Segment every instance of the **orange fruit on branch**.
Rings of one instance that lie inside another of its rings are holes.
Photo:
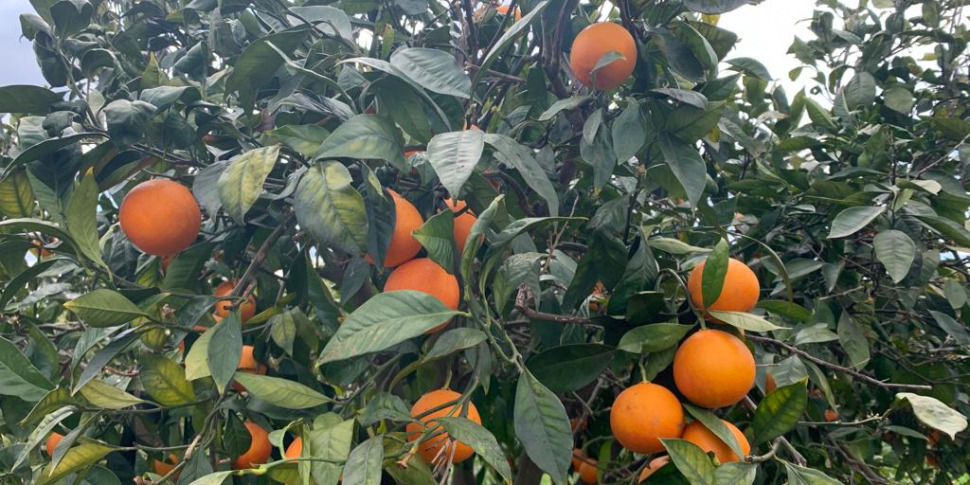
[[[247,297],[245,302],[239,306],[241,322],[244,324],[256,314],[256,302],[251,293]],[[228,300],[221,300],[216,303],[214,315],[218,321],[227,316],[233,309],[234,301]],[[220,297],[226,297],[230,296],[237,283],[236,281],[225,281],[217,286],[213,292],[213,296]]]
[[[453,234],[459,253],[463,253],[468,237],[477,218],[470,209],[466,210],[467,204],[461,201],[456,201],[449,198],[444,201],[447,206],[455,213],[454,222]]]
[[[432,260],[427,258],[416,258],[394,269],[388,277],[384,287],[385,292],[400,290],[413,290],[423,292],[435,297],[450,309],[456,310],[459,304],[460,294],[457,279]],[[433,333],[442,330],[450,322],[450,319],[437,326],[426,333]]]
[[[267,371],[267,365],[258,363],[253,355],[254,351],[254,347],[250,345],[243,345],[242,351],[237,369],[238,371],[247,373],[265,375]],[[232,382],[232,388],[238,392],[245,392],[246,388],[237,382]]]
[[[666,465],[670,462],[670,457],[667,455],[663,455],[650,461],[648,465],[643,469],[638,477],[638,483],[641,483],[647,480],[647,478],[658,470]]]
[[[55,449],[60,442],[65,436],[57,432],[52,432],[46,442],[45,449],[48,455],[52,456]]]
[[[582,460],[578,469],[581,481],[588,484],[594,484],[598,483],[597,470],[597,460],[587,458]]]
[[[156,474],[162,476],[168,475],[180,462],[177,455],[171,453],[166,460],[156,459],[153,463],[153,468]],[[174,474],[171,478],[171,480],[177,482],[180,472]]]
[[[421,227],[424,223],[423,217],[414,205],[395,191],[388,189],[395,207],[396,219],[391,240],[384,259],[384,266],[390,268],[396,267],[414,258],[422,248],[420,242],[413,236],[413,232]]]
[[[119,220],[122,231],[135,246],[146,253],[158,256],[174,255],[188,248],[198,237],[201,226],[201,213],[198,203],[189,189],[171,180],[157,179],[144,182],[134,187],[125,197],[119,210]]]
[[[758,301],[760,290],[760,285],[756,275],[747,265],[737,259],[729,258],[728,265],[720,295],[709,308],[705,307],[702,289],[703,281],[703,271],[706,261],[700,263],[690,273],[687,284],[691,299],[694,306],[703,311],[713,310],[721,311],[749,312],[754,308]]]
[[[694,421],[685,428],[682,439],[693,443],[706,452],[713,452],[720,463],[736,462],[742,459],[728,445],[699,421]],[[722,420],[735,438],[740,446],[742,452],[747,456],[750,452],[750,445],[744,434],[735,426],[732,423]]]
[[[645,454],[657,453],[664,450],[660,438],[680,438],[685,424],[683,408],[675,395],[663,386],[651,383],[644,382],[629,387],[619,394],[613,403],[610,414],[610,424],[613,435],[622,446],[636,453]]]
[[[718,330],[700,330],[686,339],[676,352],[673,363],[674,379],[678,390],[693,403],[708,408],[717,408],[735,404],[745,397],[754,384],[756,371],[754,358],[751,352],[740,339],[726,332]]]
[[[474,403],[468,402],[464,409],[456,409],[456,404],[446,406],[436,411],[428,413],[428,411],[449,403],[457,402],[461,397],[459,393],[445,389],[425,393],[411,408],[411,417],[421,421],[408,423],[406,427],[407,439],[412,442],[419,439],[426,429],[435,427],[437,423],[436,418],[446,416],[458,417],[463,416],[477,424],[481,424],[481,418]],[[419,454],[427,463],[435,463],[435,459],[446,460],[451,456],[454,447],[453,463],[458,463],[466,460],[472,456],[475,451],[465,443],[452,441],[448,434],[438,427],[430,433],[428,438],[419,445]]]
[[[272,450],[272,446],[268,437],[268,432],[259,425],[251,421],[246,420],[244,424],[251,436],[251,441],[249,449],[232,462],[232,469],[242,469],[251,468],[265,463],[269,460]]]
[[[581,31],[576,37],[573,42],[570,54],[570,62],[573,72],[579,81],[586,86],[599,90],[607,90],[615,88],[623,84],[632,74],[637,62],[637,48],[633,37],[625,28],[615,23],[609,22],[593,23]],[[605,55],[612,52],[620,54],[622,58],[617,59],[593,73],[596,66]],[[593,82],[595,76],[595,87]]]

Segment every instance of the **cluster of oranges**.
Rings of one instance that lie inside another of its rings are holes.
[[[698,420],[687,423],[682,403],[670,389],[654,383],[641,382],[622,391],[613,402],[610,413],[610,424],[613,435],[624,448],[639,454],[651,455],[665,451],[661,439],[682,439],[693,443],[706,452],[712,452],[721,464],[742,459],[726,443]],[[703,328],[685,339],[677,350],[673,362],[673,376],[677,391],[694,404],[711,410],[739,403],[754,385],[756,369],[753,354],[740,339],[725,331]],[[689,276],[688,286],[692,302],[702,311],[751,311],[757,303],[760,287],[756,275],[740,261],[730,259],[720,295],[710,307],[704,307],[701,293],[704,263],[699,264]],[[585,483],[596,483],[596,461],[575,450],[573,464]],[[722,420],[723,424],[734,436],[744,454],[750,453],[750,446],[745,436],[734,424]],[[643,469],[638,481],[643,481],[670,460],[665,456],[658,456]]]

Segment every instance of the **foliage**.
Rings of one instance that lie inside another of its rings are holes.
[[[761,301],[752,313],[712,312],[724,328],[740,327],[759,364],[756,387],[741,404],[711,412],[689,407],[694,420],[736,423],[754,447],[746,462],[719,466],[689,441],[665,440],[672,461],[647,483],[954,483],[969,472],[965,442],[970,344],[968,296],[970,121],[963,0],[861,0],[858,7],[820,0],[811,22],[812,39],[796,39],[790,51],[803,65],[789,75],[811,85],[790,97],[759,61],[730,55],[738,36],[717,26],[718,16],[748,3],[742,0],[513,1],[504,14],[472,2],[344,0],[34,0],[20,22],[49,86],[0,86],[0,113],[10,113],[0,133],[0,311],[0,457],[3,483],[128,483],[138,475],[157,483],[338,483],[458,483],[564,483],[576,475],[568,466],[574,446],[595,458],[602,483],[633,483],[650,458],[625,451],[610,436],[609,407],[619,391],[645,378],[674,389],[669,366],[678,342],[705,322],[684,291],[688,271],[707,256],[710,281],[721,281],[728,255],[749,264],[762,284]],[[166,262],[138,252],[117,226],[118,206],[132,186],[157,176],[190,185],[205,215],[197,244]],[[386,253],[395,221],[387,188],[413,201],[428,222],[418,233],[429,257],[459,276],[464,302],[456,312],[419,292],[379,293],[390,270],[369,263]],[[566,62],[572,38],[594,19],[620,22],[638,41],[638,62],[632,79],[614,91],[593,93],[576,82]],[[445,385],[478,405],[482,426],[458,416],[441,419],[444,430],[477,449],[474,461],[426,465],[405,438],[409,403]],[[260,312],[243,326],[235,314],[214,326],[212,288],[224,280],[238,281],[232,297],[254,294]],[[246,419],[272,431],[273,459],[258,468],[231,471],[228,463],[250,447]],[[446,197],[463,199],[477,219],[460,254],[453,241]],[[267,374],[236,371],[242,343],[252,345]],[[283,460],[283,451],[296,435],[303,437],[303,460]],[[39,450],[52,429],[66,435],[51,457]],[[151,465],[173,453],[181,464],[162,478]],[[451,317],[447,331],[425,333]]]

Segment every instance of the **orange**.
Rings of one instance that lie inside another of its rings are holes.
[[[694,421],[685,428],[682,439],[693,443],[706,452],[713,452],[720,463],[736,462],[742,458],[732,451],[729,446],[706,427],[698,421]],[[748,441],[744,434],[735,426],[732,423],[722,420],[737,440],[744,455],[750,454],[750,446]]]
[[[154,460],[153,467],[156,474],[162,476],[168,475],[180,462],[176,454],[170,454],[167,460]],[[180,474],[180,471],[171,477],[171,481],[177,482]]]
[[[638,482],[636,483],[641,483],[647,480],[647,478],[655,472],[670,462],[670,457],[667,455],[663,455],[652,460],[641,472],[638,478]]]
[[[272,450],[272,446],[269,440],[267,431],[257,424],[251,421],[245,421],[244,424],[251,436],[251,443],[249,449],[232,462],[232,469],[242,469],[251,468],[266,463],[270,457]]]
[[[656,453],[664,450],[660,438],[680,438],[685,424],[683,408],[674,394],[664,387],[653,383],[643,382],[626,389],[618,395],[613,404],[610,414],[610,425],[614,436],[621,445],[635,453],[646,454]]]
[[[294,459],[302,457],[302,437],[298,437],[285,449],[284,457],[288,459]]]
[[[174,257],[174,255],[167,255],[162,257],[161,262],[161,269],[163,274],[166,273],[171,262]]]
[[[769,394],[773,392],[777,389],[777,384],[772,374],[770,373],[766,373],[765,380],[765,395]]]
[[[241,321],[244,324],[256,314],[256,303],[254,298],[251,293],[239,308]],[[232,300],[221,300],[215,304],[216,308],[214,316],[218,322],[232,311],[234,303]],[[213,296],[220,297],[227,297],[231,294],[237,283],[236,281],[225,281],[217,286],[213,292]]]
[[[242,350],[237,370],[241,372],[252,373],[257,373],[261,375],[265,375],[267,371],[267,366],[263,364],[259,364],[253,356],[254,347],[250,345],[243,345]],[[238,392],[245,392],[246,388],[237,382],[232,382],[232,388]]]
[[[385,292],[400,290],[414,290],[423,292],[435,297],[448,307],[454,310],[458,309],[460,294],[457,279],[430,259],[426,258],[418,258],[407,262],[392,271],[387,280],[384,287]],[[437,326],[426,333],[433,333],[442,330],[450,322],[450,319]]]
[[[734,404],[742,400],[754,384],[756,371],[754,358],[750,350],[735,336],[719,330],[700,330],[686,339],[675,354],[673,365],[674,379],[678,390],[693,403],[708,408],[718,408]]]
[[[597,471],[597,461],[590,458],[585,458],[581,463],[577,471],[579,473],[581,481],[588,484],[594,484],[598,482]]]
[[[931,430],[927,435],[927,441],[930,446],[936,446],[940,440],[942,436],[940,432],[936,430]]]
[[[65,436],[61,434],[56,432],[52,432],[47,440],[45,448],[48,454],[48,455],[52,456],[55,449],[60,442]]]
[[[749,312],[754,308],[758,301],[760,290],[760,285],[757,277],[751,269],[741,261],[731,258],[728,261],[728,267],[724,279],[722,290],[718,298],[709,308],[705,308],[703,302],[702,286],[703,270],[706,260],[697,265],[690,273],[687,284],[691,299],[695,307],[703,311],[709,310],[722,311]]]
[[[458,248],[459,253],[463,253],[468,237],[470,234],[473,226],[478,219],[471,210],[466,210],[454,217],[454,224],[453,235]],[[453,212],[458,213],[466,208],[467,204],[461,201],[455,201],[449,198],[444,201],[445,203]]]
[[[830,422],[832,422],[838,420],[839,416],[838,412],[835,411],[830,409],[826,409],[824,413],[824,417],[825,421]]]
[[[455,403],[425,415],[430,410],[448,403],[455,402],[461,398],[461,394],[447,389],[441,389],[424,394],[413,406],[410,413],[412,418],[419,419],[421,423],[413,422],[408,423],[406,427],[408,441],[418,440],[427,427],[435,428],[436,422],[434,418],[446,416],[461,416],[464,410],[455,408]],[[448,435],[441,428],[432,430],[429,438],[419,445],[419,454],[427,463],[434,463],[437,456],[439,460],[447,460],[452,452],[451,443],[455,443],[453,463],[458,463],[466,460],[472,456],[474,451],[471,447],[461,442],[453,442]],[[473,403],[468,401],[464,417],[480,425],[481,419],[476,407]]]
[[[33,249],[30,249],[30,252],[41,259],[49,257],[53,255],[52,251],[44,247],[45,243],[38,239],[32,240]],[[52,243],[55,243],[59,240],[56,238],[52,238]]]
[[[585,459],[585,454],[579,448],[574,448],[573,450],[572,465],[574,469],[578,471],[582,464]]]
[[[143,252],[158,256],[174,255],[188,248],[198,237],[201,225],[201,213],[198,203],[189,189],[171,180],[158,179],[144,182],[133,188],[124,198],[119,211],[119,221],[122,230],[131,242]]]
[[[411,234],[423,225],[424,221],[421,215],[414,205],[395,191],[388,189],[395,206],[396,220],[390,243],[385,256],[384,266],[391,268],[396,267],[414,258],[422,248],[420,242]]]
[[[571,418],[570,423],[571,431],[574,433],[579,433],[583,432],[586,428],[588,423],[588,419],[584,417],[581,421],[579,418]]]
[[[573,71],[578,80],[587,87],[593,87],[598,90],[607,90],[615,88],[621,85],[631,76],[637,61],[637,48],[633,36],[620,25],[610,22],[603,22],[591,24],[578,34],[573,42],[570,54],[570,63]],[[617,52],[623,56],[597,71],[592,73],[600,59],[610,52]],[[593,75],[596,79],[595,87],[592,80]]]

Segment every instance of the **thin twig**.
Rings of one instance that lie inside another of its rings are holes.
[[[515,301],[515,308],[526,317],[532,319],[548,321],[565,324],[575,324],[599,327],[603,326],[599,323],[590,319],[582,317],[551,314],[534,310],[532,306],[534,299],[528,286],[524,284],[519,287],[519,291]]]

